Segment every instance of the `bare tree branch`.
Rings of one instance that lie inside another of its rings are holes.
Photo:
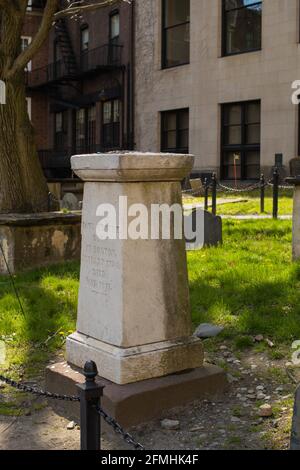
[[[54,19],[57,20],[61,18],[91,11],[101,8],[105,7],[110,6],[119,2],[119,0],[101,0],[103,1],[92,4],[83,5],[84,1],[77,1],[73,2],[66,8],[57,12],[54,16]],[[132,0],[122,0],[126,3],[130,4]]]
[[[33,40],[29,46],[23,51],[15,61],[11,69],[7,73],[7,78],[11,77],[17,73],[23,70],[33,57],[40,48],[44,42],[47,38],[52,26],[55,13],[57,12],[59,0],[47,0],[47,2],[43,15],[41,24],[39,29]]]
[[[77,14],[92,11],[101,8],[111,6],[119,2],[120,0],[102,0],[98,2],[90,4],[82,0],[71,2],[67,8],[59,10],[59,0],[47,0],[39,30],[31,43],[25,50],[21,52],[10,69],[6,72],[6,77],[10,78],[17,73],[22,71],[38,51],[47,38],[52,26],[54,22],[62,18],[76,16]],[[14,0],[16,6],[22,6],[24,10],[24,4],[27,5],[26,0],[19,0],[20,4],[17,4],[17,0]],[[0,5],[4,2],[7,8],[7,0],[1,0],[0,1]],[[122,0],[124,2],[129,4],[134,0]],[[10,2],[11,6],[14,2]]]

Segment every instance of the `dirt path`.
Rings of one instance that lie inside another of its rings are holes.
[[[289,445],[293,398],[295,383],[300,379],[299,370],[286,369],[286,360],[270,360],[266,353],[248,353],[232,354],[230,347],[224,344],[218,346],[218,351],[211,354],[214,363],[220,365],[226,369],[230,383],[228,391],[219,400],[197,402],[181,409],[168,413],[164,417],[179,421],[179,429],[172,431],[162,429],[160,419],[131,430],[135,437],[149,449],[159,450],[240,449],[288,449]],[[44,450],[79,449],[80,432],[78,426],[71,430],[66,429],[70,422],[59,416],[48,406],[38,399],[28,402],[31,398],[26,397],[26,415],[16,416],[0,416],[0,449],[25,449]],[[127,445],[122,443],[118,436],[104,435],[102,445],[103,449],[127,449]],[[263,419],[258,416],[259,406],[267,403],[272,405],[273,411],[272,417]],[[7,399],[7,388],[0,392]]]

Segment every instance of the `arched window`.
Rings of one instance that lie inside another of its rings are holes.
[[[5,83],[1,80],[0,81],[0,104],[6,104],[6,87]]]

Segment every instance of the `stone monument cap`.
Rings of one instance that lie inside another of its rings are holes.
[[[117,152],[115,153],[76,155],[71,158],[72,170],[84,181],[115,182],[142,182],[146,181],[150,182],[161,181],[182,181],[185,177],[191,173],[194,162],[194,156],[186,154],[152,153],[130,152]]]

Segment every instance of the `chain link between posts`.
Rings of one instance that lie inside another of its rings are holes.
[[[71,402],[80,402],[80,397],[76,396],[62,395],[42,390],[17,382],[2,375],[0,375],[0,381],[20,391],[32,394],[41,397],[45,398]],[[125,442],[130,445],[136,450],[145,450],[144,446],[135,440],[132,435],[125,431],[117,421],[112,417],[105,412],[103,408],[98,406],[96,408],[98,413],[110,427],[112,427],[114,431],[117,435],[120,435]]]

